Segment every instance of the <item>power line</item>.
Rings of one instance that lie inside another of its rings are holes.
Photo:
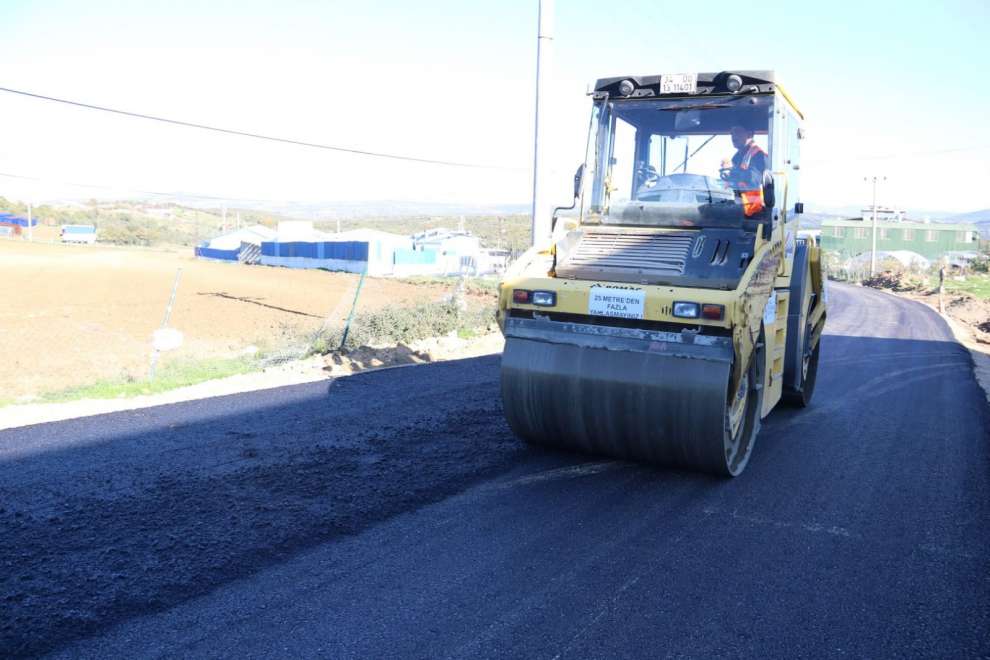
[[[899,158],[912,158],[952,153],[956,153],[974,151],[983,151],[990,150],[990,145],[974,145],[966,147],[953,147],[941,149],[911,152],[904,152],[895,154],[856,156],[838,158],[812,159],[807,160],[805,164],[816,164],[860,162],[865,161],[898,159]]]
[[[247,199],[231,197],[209,195],[197,193],[175,192],[168,192],[134,189],[118,186],[52,180],[39,177],[0,172],[0,177],[4,177],[37,182],[82,188],[134,193],[156,196],[192,199],[230,203],[235,202],[246,204],[263,203],[281,204],[287,202],[284,200],[256,199]]]
[[[53,97],[15,89],[0,87],[0,92],[4,92],[67,105],[169,124],[268,141],[365,156],[462,168],[519,171],[524,168],[508,167],[432,159],[364,150],[279,137],[167,118]]]

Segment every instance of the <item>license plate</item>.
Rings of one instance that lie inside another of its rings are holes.
[[[692,94],[697,91],[697,75],[692,73],[690,74],[665,74],[661,75],[660,90],[660,94],[668,94],[687,93]]]
[[[589,299],[589,313],[593,315],[637,319],[643,319],[645,294],[644,290],[627,289],[612,287],[594,286],[590,288]]]

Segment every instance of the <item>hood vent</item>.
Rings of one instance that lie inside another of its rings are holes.
[[[648,284],[654,281],[682,275],[693,242],[701,236],[696,232],[661,232],[628,230],[620,232],[593,230],[586,230],[580,237],[576,245],[569,253],[558,258],[557,277],[580,279],[607,279]]]

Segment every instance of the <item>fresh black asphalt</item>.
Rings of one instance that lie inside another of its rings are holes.
[[[766,420],[747,471],[734,481],[526,447],[514,439],[500,415],[497,356],[372,373],[320,383],[0,431],[0,657],[52,653],[62,657],[593,658],[630,657],[988,657],[990,648],[990,415],[967,354],[931,309],[878,292],[834,285],[815,402],[807,410],[777,409]]]

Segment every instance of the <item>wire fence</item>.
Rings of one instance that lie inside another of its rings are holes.
[[[13,240],[0,242],[0,274],[5,284],[5,304],[0,309],[0,327],[4,327],[5,341],[0,344],[0,403],[41,398],[102,384],[110,395],[125,386],[140,389],[147,384],[157,330],[170,344],[160,346],[155,381],[192,380],[272,367],[308,357],[367,344],[409,343],[423,337],[493,326],[497,280],[448,277],[393,278],[196,259],[189,249],[148,249],[95,246],[77,246]],[[183,272],[176,286],[166,327],[176,333],[160,333],[179,267]]]

